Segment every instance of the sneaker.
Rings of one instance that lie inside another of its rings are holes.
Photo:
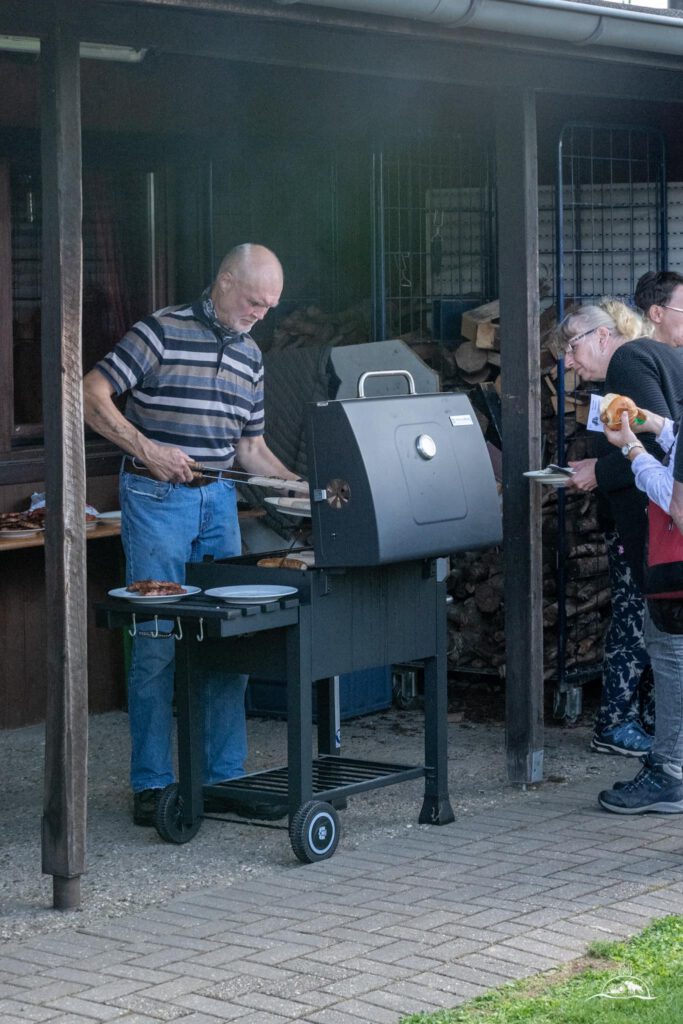
[[[134,793],[133,812],[133,820],[135,825],[145,827],[150,827],[154,825],[154,816],[159,795],[162,790],[158,789],[147,789],[140,791]]]
[[[671,775],[664,765],[652,762],[648,759],[632,781],[624,784],[620,787],[602,791],[598,797],[599,804],[606,810],[622,814],[634,814],[650,812],[669,813],[683,813],[683,779]]]
[[[650,752],[652,745],[652,738],[637,722],[629,721],[612,728],[600,734],[594,734],[591,745],[591,749],[603,753],[619,754],[634,757],[642,757]]]

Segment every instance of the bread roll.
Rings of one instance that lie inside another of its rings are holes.
[[[600,408],[600,419],[608,429],[617,430],[622,427],[622,414],[627,411],[630,426],[639,421],[643,422],[644,418],[635,403],[627,396],[609,393],[602,398]]]

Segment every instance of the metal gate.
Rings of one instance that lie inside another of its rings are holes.
[[[461,313],[494,297],[497,286],[494,170],[492,146],[478,136],[455,135],[447,138],[416,137],[387,143],[373,156],[374,217],[373,230],[373,340],[417,335],[447,344],[459,338]]]
[[[666,166],[664,142],[661,133],[642,127],[577,123],[564,126],[558,144],[555,201],[556,304],[558,321],[564,316],[566,305],[597,301],[606,295],[630,302],[637,279],[647,270],[667,268],[667,239]],[[556,716],[573,719],[581,711],[582,683],[599,673],[599,663],[584,664],[568,651],[574,625],[568,614],[568,575],[567,495],[560,490],[558,499],[557,586],[558,599]],[[566,396],[564,360],[559,360],[557,385],[558,401],[557,445],[558,458],[565,462],[567,449]],[[581,618],[581,638],[585,641],[587,629],[604,632],[609,605],[596,600],[591,619]],[[595,559],[595,574],[605,572],[604,558]],[[585,429],[576,424],[572,440]],[[580,645],[571,644],[575,653]]]

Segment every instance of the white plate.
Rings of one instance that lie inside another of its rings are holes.
[[[114,521],[120,521],[122,515],[120,510],[115,511],[107,511],[109,512],[98,513],[98,519],[105,521],[109,520]]]
[[[129,591],[125,587],[112,589],[108,592],[110,596],[124,599],[135,602],[159,603],[173,603],[184,598],[201,592],[201,588],[194,586],[184,585],[186,593],[180,594],[158,596],[152,595],[142,595]]]
[[[283,597],[290,596],[297,593],[297,588],[289,586],[273,585],[247,585],[243,586],[233,586],[213,588],[205,591],[205,596],[217,598],[232,604],[246,605],[270,603],[278,600]]]
[[[545,470],[529,471],[524,473],[524,476],[537,482],[556,487],[566,487],[571,479],[572,474],[559,473],[550,469],[543,469]]]
[[[310,501],[305,498],[266,497],[264,501],[275,508],[280,514],[302,518],[310,517],[311,513]]]
[[[6,529],[0,528],[0,536],[5,538],[31,536],[44,532],[44,527],[31,527],[25,528],[12,529]]]

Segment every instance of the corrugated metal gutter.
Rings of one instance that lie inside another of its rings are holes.
[[[323,7],[432,23],[448,29],[469,29],[550,40],[572,45],[610,47],[657,53],[683,55],[683,19],[674,15],[620,6],[614,7],[571,0],[316,0],[310,7]],[[300,0],[274,0],[281,5],[297,4]]]

